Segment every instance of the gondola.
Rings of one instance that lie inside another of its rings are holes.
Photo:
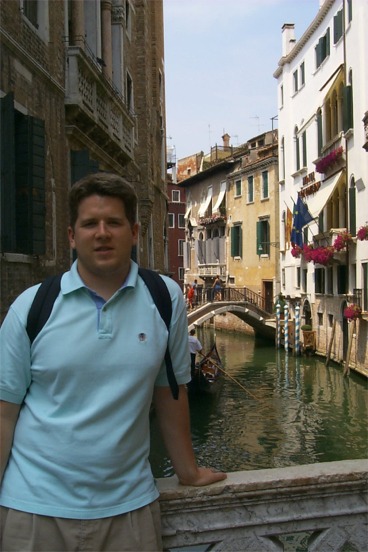
[[[216,344],[214,343],[209,352],[196,364],[196,368],[194,376],[188,386],[188,391],[193,394],[213,394],[217,393],[222,381],[222,366],[221,359],[217,350]]]

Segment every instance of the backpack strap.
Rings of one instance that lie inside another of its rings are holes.
[[[152,270],[139,267],[138,273],[150,291],[152,298],[160,314],[166,325],[169,333],[172,313],[172,305],[170,293],[164,281],[159,274]],[[167,345],[165,356],[166,370],[169,383],[174,399],[177,400],[179,395],[179,388],[174,374],[171,357],[168,344]]]
[[[54,303],[60,291],[60,285],[62,274],[57,274],[59,275],[50,276],[42,283],[37,291],[28,314],[26,329],[31,343],[31,345],[47,321],[52,311]]]

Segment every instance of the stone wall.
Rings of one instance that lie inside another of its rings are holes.
[[[305,552],[340,551],[363,552],[367,550],[368,535],[367,526],[367,460],[350,460],[346,461],[263,470],[228,473],[228,479],[207,487],[198,488],[181,486],[175,477],[158,480],[162,518],[164,550],[178,552],[194,549],[198,552],[210,551],[274,552],[282,550]]]

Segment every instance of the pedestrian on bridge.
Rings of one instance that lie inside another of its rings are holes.
[[[219,301],[221,300],[221,294],[222,284],[221,279],[217,276],[214,281],[212,288],[213,288],[213,295],[212,300]]]

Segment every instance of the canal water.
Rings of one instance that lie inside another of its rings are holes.
[[[199,464],[213,467],[227,472],[282,467],[340,460],[368,458],[368,396],[367,381],[363,376],[350,372],[350,376],[344,376],[342,367],[334,363],[325,366],[325,359],[316,356],[308,357],[295,357],[282,350],[276,351],[272,344],[261,342],[248,335],[217,331],[216,335],[209,329],[197,330],[205,350],[209,349],[215,336],[217,346],[225,370],[233,379],[225,375],[217,396],[190,396],[191,425],[194,447]],[[151,460],[154,477],[166,477],[174,474],[162,442],[154,415],[151,422]]]

